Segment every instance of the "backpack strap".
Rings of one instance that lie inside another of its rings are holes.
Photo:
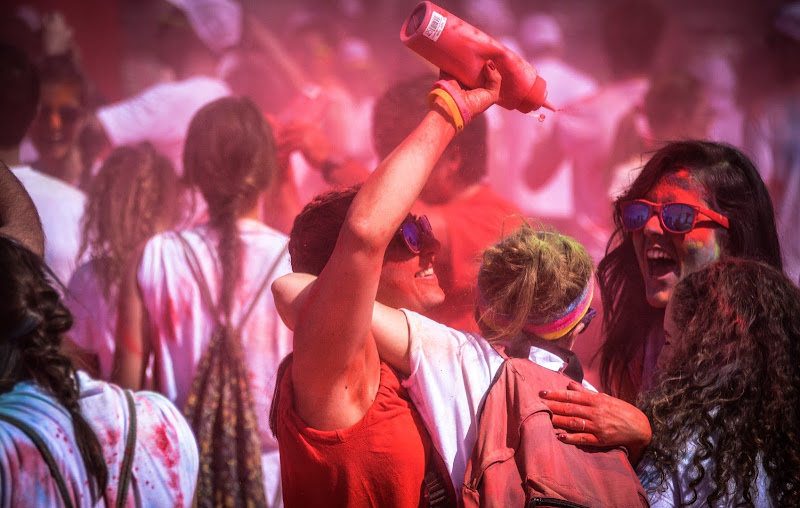
[[[130,428],[126,439],[126,443],[123,461],[120,472],[120,483],[118,489],[116,504],[116,508],[121,508],[125,506],[128,491],[132,476],[133,463],[135,452],[135,447],[137,436],[137,420],[135,404],[131,390],[125,390],[125,394],[130,416]]]
[[[242,316],[236,329],[240,331],[252,312],[257,302],[261,295],[267,287],[278,266],[283,259],[284,254],[288,252],[288,243],[276,258],[267,274],[264,278],[261,284],[251,299],[249,304]]]
[[[177,235],[183,246],[186,258],[193,276],[199,285],[203,299],[207,307],[214,315],[218,325],[220,325],[219,312],[218,308],[214,303],[206,280],[202,273],[196,254],[186,239],[179,232]],[[267,274],[258,288],[253,295],[236,328],[239,332],[252,312],[258,299],[267,287],[275,271],[282,260],[284,255],[288,250],[288,243],[276,258]]]
[[[0,420],[4,421],[14,426],[27,435],[36,446],[47,464],[59,490],[62,500],[67,508],[74,508],[72,502],[69,496],[68,490],[63,476],[59,470],[54,458],[44,441],[34,429],[20,420],[7,414],[0,414]]]
[[[179,231],[176,235],[182,244],[188,265],[193,277],[198,284],[203,300],[206,306],[212,314],[216,325],[220,325],[219,309],[215,304],[206,280],[203,275],[199,261],[192,247]]]

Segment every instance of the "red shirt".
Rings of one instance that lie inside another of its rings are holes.
[[[277,433],[280,455],[283,498],[286,507],[339,506],[417,507],[424,505],[424,491],[423,482],[428,455],[432,452],[431,441],[420,417],[394,372],[385,363],[381,363],[381,377],[378,392],[375,400],[361,421],[346,429],[323,431],[310,428],[294,411],[292,381],[289,367],[280,381],[277,414]]]
[[[479,332],[474,316],[475,307],[477,299],[477,277],[484,250],[500,241],[503,237],[507,236],[521,225],[524,214],[512,203],[499,196],[488,185],[484,185],[476,192],[463,199],[456,200],[443,205],[434,207],[441,215],[447,223],[450,252],[449,259],[437,255],[435,267],[440,284],[446,296],[444,303],[426,315],[432,319],[455,329],[475,332]]]

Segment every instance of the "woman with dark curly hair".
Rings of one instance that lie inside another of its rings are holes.
[[[160,395],[146,392],[130,393],[110,384],[90,378],[86,373],[76,370],[63,344],[63,338],[72,325],[72,318],[54,285],[55,277],[38,256],[13,239],[0,234],[0,337],[0,506],[110,506],[119,498],[127,506],[189,506],[192,502],[198,466],[197,448],[189,427],[176,408]]]
[[[79,346],[86,349],[87,363],[93,367],[92,373],[103,379],[110,379],[113,359],[117,313],[117,294],[125,269],[138,246],[153,235],[171,228],[177,223],[181,210],[178,178],[170,160],[158,153],[149,142],[137,145],[118,147],[112,151],[90,183],[82,224],[82,235],[79,259],[88,253],[89,261],[78,267],[68,283],[69,299],[67,303],[75,321],[71,333],[72,340]]]
[[[796,366],[800,353],[800,290],[780,271],[764,263],[750,260],[727,259],[686,276],[675,288],[667,306],[664,326],[666,341],[658,360],[661,370],[660,383],[641,398],[640,406],[651,421],[653,437],[640,466],[640,476],[654,506],[800,506],[800,369]]]
[[[753,164],[741,151],[727,144],[692,140],[669,143],[655,153],[629,188],[615,202],[614,221],[616,228],[598,268],[597,275],[603,303],[603,344],[599,352],[601,380],[606,391],[620,398],[586,392],[574,385],[572,390],[552,392],[546,396],[557,426],[578,432],[564,434],[568,443],[602,446],[627,445],[633,462],[650,440],[650,428],[643,414],[633,406],[638,394],[652,386],[657,370],[656,360],[664,342],[663,330],[664,310],[675,286],[683,277],[718,259],[731,256],[760,260],[780,270],[782,262],[772,203],[766,187]]]

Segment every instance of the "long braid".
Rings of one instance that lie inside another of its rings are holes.
[[[72,316],[62,303],[59,293],[51,286],[51,280],[55,280],[37,256],[13,240],[0,236],[0,264],[6,268],[0,280],[0,366],[0,394],[10,391],[18,382],[32,380],[40,387],[53,395],[69,413],[71,417],[79,451],[93,484],[92,497],[98,499],[107,486],[108,472],[100,443],[88,423],[83,417],[79,403],[80,386],[74,366],[62,347],[62,337],[72,326]]]
[[[241,260],[242,242],[238,233],[236,221],[236,210],[238,206],[238,199],[234,196],[226,205],[223,210],[219,210],[219,214],[215,216],[212,225],[219,234],[218,245],[218,254],[222,269],[219,300],[219,304],[224,314],[226,324],[234,325],[231,318],[234,297],[241,274]]]

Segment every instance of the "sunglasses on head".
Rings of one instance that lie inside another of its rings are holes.
[[[421,215],[420,217],[414,220],[408,220],[402,224],[398,232],[402,237],[405,244],[412,253],[417,254],[421,253],[423,240],[426,237],[433,239],[434,235],[430,223],[425,215]]]
[[[693,205],[677,202],[660,204],[640,199],[620,203],[620,208],[623,227],[628,232],[639,230],[643,227],[654,213],[658,214],[662,227],[669,232],[679,234],[687,233],[693,230],[701,214],[725,228],[729,227],[729,220],[722,215],[709,209]]]
[[[582,319],[577,324],[584,324],[583,329],[578,333],[580,334],[584,333],[588,329],[590,324],[596,315],[596,309],[589,307],[586,313]]]

